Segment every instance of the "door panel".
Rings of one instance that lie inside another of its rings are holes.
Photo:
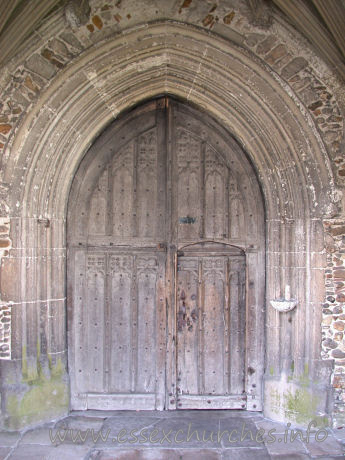
[[[74,335],[79,339],[76,349],[77,376],[75,384],[79,394],[75,395],[74,408],[86,404],[89,409],[97,403],[100,408],[108,408],[112,400],[116,406],[120,403],[122,409],[135,409],[139,399],[142,409],[155,409],[165,397],[158,390],[158,383],[162,376],[158,371],[156,364],[159,359],[159,346],[162,342],[162,330],[157,327],[157,323],[165,320],[159,316],[163,313],[159,281],[164,277],[165,263],[165,254],[148,251],[134,252],[129,249],[125,252],[109,251],[102,253],[89,250],[86,259],[86,268],[83,260],[77,252],[75,256],[77,279],[85,276],[85,283],[76,288],[76,294],[86,302],[77,306],[76,316],[80,319],[75,325]]]
[[[68,213],[68,327],[72,409],[244,408],[250,395],[251,408],[260,408],[263,343],[254,327],[262,323],[264,258],[263,205],[259,187],[250,163],[234,139],[209,117],[183,104],[168,98],[161,98],[138,107],[115,122],[98,138],[83,159],[72,185]],[[247,326],[250,330],[252,346],[246,346]],[[247,373],[248,368],[256,369],[257,373]]]
[[[219,403],[228,408],[243,408],[245,404],[244,359],[245,344],[244,339],[244,322],[239,323],[238,316],[245,317],[245,302],[243,297],[245,277],[245,256],[215,255],[209,256],[204,250],[202,254],[184,255],[179,257],[177,272],[177,322],[178,336],[177,340],[178,408],[191,408],[195,406],[202,408],[219,407]],[[238,276],[233,277],[235,269]],[[235,344],[236,348],[231,347]]]

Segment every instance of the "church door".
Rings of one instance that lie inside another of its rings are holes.
[[[235,140],[207,115],[170,98],[164,97],[142,105],[126,114],[107,128],[94,143],[83,159],[73,181],[68,208],[68,338],[72,409],[122,409],[247,408],[260,410],[263,361],[264,245],[263,203],[255,174],[246,156]]]

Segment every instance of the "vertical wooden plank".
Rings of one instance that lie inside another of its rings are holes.
[[[156,304],[157,294],[156,290],[157,280],[157,258],[153,256],[138,256],[136,262],[136,268],[138,283],[138,354],[136,391],[140,393],[154,393],[156,385],[156,354],[157,350],[156,335]]]
[[[176,386],[177,388],[176,347],[176,285],[177,257],[176,250],[178,223],[177,188],[176,188],[178,172],[175,151],[176,153],[177,137],[174,133],[176,129],[176,118],[178,117],[177,104],[168,99],[166,105],[166,145],[167,183],[166,188],[167,192],[166,211],[169,220],[167,224],[167,248],[166,271],[166,305],[167,327],[166,354],[167,365],[166,366],[166,408],[171,410],[176,409],[177,401]]]
[[[230,363],[231,355],[232,351],[231,342],[231,332],[232,328],[231,321],[231,301],[232,291],[230,285],[230,273],[231,267],[229,257],[227,257],[225,263],[225,287],[224,310],[224,321],[225,325],[224,334],[224,373],[223,378],[224,390],[226,394],[231,394],[231,373],[232,367]]]
[[[225,185],[227,181],[225,177],[228,173],[226,165],[222,164],[215,151],[207,145],[206,152],[205,179],[205,236],[209,238],[223,238],[226,233],[226,228],[225,224],[226,212]]]
[[[166,314],[167,320],[166,357],[167,362],[166,367],[166,408],[171,410],[176,409],[177,401],[177,391],[176,389],[179,383],[177,375],[177,354],[176,345],[177,341],[176,310],[176,293],[177,287],[175,281],[177,278],[177,262],[176,247],[173,245],[169,245],[167,249],[166,270]]]
[[[157,130],[155,128],[141,135],[138,140],[137,181],[136,190],[137,188],[137,220],[138,236],[143,237],[155,237],[157,234],[157,162]]]
[[[224,394],[223,378],[224,372],[224,332],[225,328],[224,319],[225,277],[225,257],[204,257],[202,266],[203,270],[204,298],[203,300],[204,316],[203,320],[204,338],[203,348],[204,362],[204,376],[205,386],[203,390],[204,394]]]
[[[246,367],[247,371],[246,380],[246,390],[248,395],[247,408],[250,410],[261,410],[262,405],[261,396],[262,382],[260,376],[262,375],[263,369],[263,362],[262,358],[264,351],[264,335],[256,332],[263,329],[263,317],[259,313],[258,308],[263,297],[263,292],[264,286],[260,285],[262,278],[262,262],[261,254],[253,250],[252,252],[248,251],[247,256],[247,306],[246,321],[247,325],[246,334],[247,338],[246,353]]]
[[[162,251],[157,253],[158,268],[157,279],[156,319],[157,343],[155,361],[156,359],[156,398],[155,409],[162,410],[165,408],[166,400],[165,402],[166,394],[166,375],[167,377],[166,368],[167,364],[166,359],[167,333],[166,297],[165,275],[166,247]]]
[[[108,215],[107,211],[108,191],[108,170],[106,169],[101,175],[96,185],[91,197],[90,203],[89,220],[88,227],[90,235],[106,235],[107,227]]]
[[[245,355],[245,280],[245,266],[243,257],[231,257],[229,260],[230,270],[229,274],[230,294],[230,370],[230,386],[232,394],[241,394],[244,389],[244,377]]]
[[[113,235],[118,237],[131,236],[133,235],[133,191],[134,151],[134,142],[130,142],[120,153],[118,158],[113,162],[112,173],[112,191],[113,211],[112,215],[113,227]]]
[[[201,230],[201,201],[200,188],[201,190],[200,178],[202,146],[200,140],[196,139],[190,132],[180,127],[176,128],[176,157],[178,176],[177,174],[178,231],[178,237],[182,240],[191,240],[199,238]]]
[[[243,206],[241,202],[241,199],[237,197],[232,197],[230,203],[230,210],[231,232],[231,238],[239,238],[245,234],[244,217]]]
[[[156,236],[160,239],[160,243],[166,244],[167,230],[167,226],[170,225],[170,215],[167,211],[167,159],[166,136],[167,135],[165,99],[161,103],[157,110],[156,116],[157,136],[157,199],[156,226]]]
[[[198,296],[198,257],[181,257],[178,262],[177,283],[177,346],[178,376],[180,380],[178,387],[178,393],[194,394],[198,394],[199,355],[199,347],[198,338],[199,330],[198,321],[199,313],[197,304]]]
[[[88,322],[84,342],[85,343],[83,364],[85,369],[88,369],[88,377],[89,381],[88,386],[88,391],[104,391],[104,344],[105,326],[104,322],[105,316],[105,294],[106,262],[105,255],[100,253],[89,253],[87,257],[86,274],[87,289],[86,292],[86,303],[83,308],[86,308],[88,316]]]
[[[108,367],[110,374],[110,382],[109,391],[113,393],[120,392],[126,393],[131,391],[132,347],[131,340],[133,321],[131,314],[131,292],[133,261],[131,255],[118,254],[110,256],[110,274],[109,293],[111,309],[109,318],[110,360]]]
[[[205,182],[206,160],[206,151],[207,145],[205,141],[203,141],[202,146],[201,156],[200,181],[200,189],[201,209],[201,213],[200,220],[201,218],[200,226],[200,230],[199,237],[201,238],[205,238],[206,232],[205,224],[206,206],[206,191]]]
[[[72,316],[73,320],[73,328],[71,332],[73,334],[74,348],[74,355],[71,361],[72,369],[71,376],[71,389],[77,392],[86,392],[88,387],[88,374],[87,370],[84,366],[84,357],[86,352],[87,342],[85,332],[88,326],[87,308],[85,308],[86,286],[86,255],[85,250],[72,250],[70,256],[74,263],[74,280],[73,291],[74,291]],[[72,397],[73,399],[74,392],[72,392]],[[72,382],[76,385],[74,386]]]

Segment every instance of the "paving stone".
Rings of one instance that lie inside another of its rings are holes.
[[[284,454],[280,453],[278,454],[271,454],[271,459],[287,460],[306,460],[310,459],[310,456],[306,454]]]
[[[11,449],[10,447],[0,447],[0,460],[4,460],[8,455],[10,453]]]
[[[20,440],[20,444],[34,444],[47,445],[51,446],[53,444],[52,439],[52,435],[54,431],[53,426],[52,424],[51,426],[47,427],[48,426],[38,428],[31,430],[28,431],[24,433],[22,439]]]
[[[305,460],[312,457],[332,460],[344,458],[345,449],[330,430],[325,441],[319,442],[315,440],[315,433],[310,435],[309,442],[301,442],[299,437],[291,442],[291,427],[289,427],[287,442],[284,442],[284,433],[287,428],[285,424],[276,423],[265,419],[259,414],[246,413],[239,411],[208,411],[175,411],[165,412],[143,411],[123,411],[113,412],[111,417],[106,418],[106,413],[101,415],[97,410],[89,417],[82,413],[67,417],[54,424],[47,424],[25,432],[22,436],[17,432],[0,432],[0,460],[9,456],[9,459],[87,460],[125,459],[142,460],[226,460],[230,459],[251,460],[267,460],[271,459],[288,460]],[[275,429],[276,442],[266,445],[256,442],[255,436],[259,429],[263,429],[267,434],[270,429]],[[84,441],[72,437],[70,433],[64,439],[60,439],[53,445],[49,430],[53,436],[62,427],[73,431],[76,438],[78,429],[85,436]],[[144,443],[139,437],[134,444],[130,432],[134,430],[142,430],[146,428]],[[100,430],[104,438],[110,429],[108,438],[104,442],[100,438],[95,444],[91,434],[92,429],[96,437]],[[238,439],[230,443],[229,435],[233,429],[238,431]],[[125,444],[119,443],[117,437],[121,430],[126,430],[122,434]],[[337,429],[336,433],[340,439],[344,430]],[[170,441],[164,438],[164,431]],[[114,436],[117,442],[111,442]],[[175,434],[181,429],[176,439]],[[11,449],[19,441],[18,446]],[[209,437],[213,431],[213,438]],[[190,439],[186,440],[189,433]]]
[[[93,448],[100,437],[99,433],[102,433],[101,430],[87,429],[85,430],[69,428],[61,428],[57,429],[53,428],[49,434],[51,441],[51,445],[58,446],[63,445],[86,446]]]
[[[343,428],[338,428],[333,430],[334,437],[339,441],[345,443],[345,427],[341,427]]]
[[[270,460],[271,458],[266,449],[256,448],[235,448],[233,449],[226,449],[222,451],[222,459],[225,460]]]
[[[55,424],[54,428],[58,429],[65,428],[76,430],[85,430],[89,429],[100,430],[105,420],[105,417],[84,416],[75,415],[77,416],[70,416],[63,419],[59,421]]]
[[[260,418],[262,419],[255,422],[255,423],[259,430],[260,429],[264,429],[266,434],[271,430],[276,430],[272,433],[274,434],[279,434],[284,433],[284,432],[287,428],[285,424],[280,423],[271,421],[272,420],[267,420]]]
[[[222,447],[253,447],[260,448],[264,447],[263,437],[259,434],[259,430],[253,420],[249,419],[245,420],[237,418],[238,419],[232,420],[221,421],[218,430],[222,432],[227,431],[222,438]]]
[[[310,458],[322,460],[335,460],[344,459],[344,455],[328,456],[326,456],[322,455],[324,456],[319,457],[321,456],[313,457],[308,457]]]
[[[160,420],[159,418],[146,416],[147,417],[120,416],[122,417],[115,416],[117,417],[111,417],[105,420],[100,432],[95,432],[95,436],[100,435],[98,440],[96,440],[95,445],[104,447],[109,446],[119,445],[119,447],[123,447],[124,445],[133,447],[137,445],[150,445],[149,441],[144,442],[145,437],[154,431],[156,425]],[[137,441],[135,441],[135,436],[139,436]]]
[[[286,443],[282,435],[278,435],[274,443],[266,443],[267,450],[271,454],[290,454],[288,455],[297,454],[307,454],[305,446],[299,439],[295,439],[291,442],[289,435],[287,438]]]
[[[19,432],[0,432],[0,446],[3,447],[11,447],[15,445],[17,443],[21,436],[21,433]]]
[[[12,452],[10,456],[10,460],[47,460],[55,448],[52,446],[28,445],[21,445]]]
[[[325,440],[321,441],[323,433],[319,432],[319,440],[318,442],[314,436],[309,437],[309,442],[306,442],[305,445],[309,454],[313,456],[330,455],[340,456],[345,454],[345,447],[340,444],[334,437],[333,435],[329,435]]]
[[[54,447],[49,453],[47,460],[84,460],[90,450],[89,446],[61,445],[60,446]]]
[[[118,449],[98,452],[97,456],[92,457],[92,460],[196,460],[194,459],[203,460],[221,460],[221,453],[213,450],[205,449],[188,449],[184,450],[162,449],[157,449],[146,449],[116,450]]]

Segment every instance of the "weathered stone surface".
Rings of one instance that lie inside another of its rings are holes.
[[[323,343],[324,346],[328,348],[335,349],[333,348],[337,348],[338,344],[334,340],[330,339],[326,339]]]
[[[249,460],[253,459],[262,460],[268,460],[271,458],[267,451],[259,448],[254,448],[250,449],[244,448],[240,448],[242,449],[225,449],[223,452],[223,457],[221,457],[225,460],[234,460],[240,458],[242,459],[240,460]]]
[[[230,25],[235,16],[235,12],[233,11],[227,14],[223,17],[223,22],[228,25],[229,23]]]
[[[4,431],[0,432],[0,446],[5,447],[11,447],[15,446],[20,439],[21,435],[20,432],[9,432]]]
[[[323,105],[322,101],[317,101],[312,104],[307,107],[312,111],[316,111],[315,110]]]
[[[322,323],[324,326],[330,326],[328,325],[332,324],[333,320],[331,316],[326,317],[328,316],[325,317],[323,318]]]
[[[59,61],[56,57],[53,52],[48,49],[43,49],[41,53],[43,57],[47,59],[49,61],[54,65],[59,68],[63,68],[64,65],[63,62]]]
[[[345,280],[345,269],[336,269],[335,271],[334,269],[333,275],[335,279],[340,280]]]
[[[9,124],[0,124],[0,133],[5,134],[5,135],[9,133],[9,132],[12,128],[13,127]]]
[[[198,449],[200,450],[193,449],[182,451],[183,450],[163,449],[155,448],[157,449],[149,449],[141,450],[137,449],[125,450],[117,450],[99,451],[97,457],[93,457],[99,460],[171,460],[179,460],[181,459],[192,460],[196,458],[200,458],[200,460],[219,460],[222,458],[220,453],[214,450],[208,449]]]
[[[267,62],[270,64],[272,64],[283,58],[283,57],[287,55],[287,49],[285,45],[280,44],[271,51],[266,57]]]
[[[38,54],[31,56],[26,62],[26,67],[33,72],[38,74],[46,79],[50,79],[56,72],[56,68],[48,61]]]
[[[8,248],[10,246],[11,242],[9,239],[0,239],[0,248]]]
[[[333,455],[335,456],[339,455],[339,456],[343,455],[344,451],[343,447],[337,443],[334,437],[326,432],[318,434],[318,438],[310,437],[309,443],[306,446],[308,451],[313,457],[316,456],[326,455],[329,456]],[[324,439],[321,443],[320,439]]]
[[[339,359],[345,358],[345,353],[338,349],[336,349],[332,351],[332,355],[333,357],[338,359],[341,358]]]
[[[87,22],[89,16],[90,10],[89,1],[79,2],[75,0],[69,0],[66,4],[64,14],[65,12],[65,17],[68,24],[72,29],[76,29]]]
[[[337,294],[336,298],[337,302],[345,302],[345,295],[344,293],[340,293],[338,294]]]
[[[333,323],[333,327],[337,330],[339,331],[343,331],[345,326],[343,322],[339,321],[337,321]]]
[[[266,54],[273,48],[277,41],[277,38],[273,35],[271,35],[266,38],[266,39],[259,43],[256,50],[258,54]]]
[[[103,23],[101,19],[98,15],[96,15],[92,17],[92,21],[95,26],[100,30],[103,28]]]
[[[336,388],[345,388],[345,374],[341,374],[339,375],[335,375],[333,381],[333,386]]]
[[[329,232],[334,236],[343,235],[345,235],[345,227],[343,224],[342,226],[334,227],[330,228]]]
[[[0,447],[0,459],[2,460],[6,460],[4,459],[8,458],[10,451],[11,453],[11,448],[7,447]]]
[[[344,335],[344,333],[340,332],[338,332],[334,334],[334,340],[337,341],[341,341],[343,339]]]
[[[11,358],[11,309],[10,305],[4,304],[0,305],[0,358],[7,360]],[[1,436],[0,439],[1,442]]]
[[[308,62],[302,57],[298,57],[296,58],[295,58],[288,64],[283,68],[281,73],[283,78],[288,79],[290,78],[308,65]]]
[[[62,32],[59,36],[65,42],[76,50],[81,51],[83,48],[83,46],[75,35],[69,32],[65,31],[66,32]]]
[[[246,37],[245,41],[246,43],[249,47],[253,47],[260,41],[264,38],[264,35],[256,33],[249,33]]]

